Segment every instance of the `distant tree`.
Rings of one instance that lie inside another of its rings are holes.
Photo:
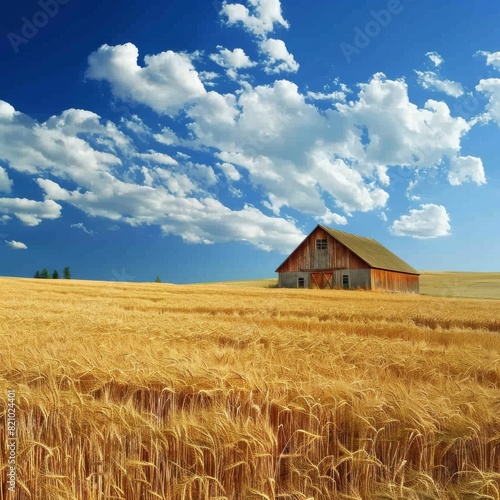
[[[157,276],[155,280],[156,283],[161,283],[161,280],[159,276]]]
[[[63,273],[64,279],[71,279],[71,274],[70,267],[68,266],[64,268]]]
[[[57,270],[54,270],[53,274],[52,275],[52,279],[59,279],[59,274]]]
[[[38,279],[41,278],[41,274],[40,271],[37,270],[34,275],[34,278]]]
[[[50,277],[48,270],[45,268],[41,271],[40,278],[45,279],[49,279]]]

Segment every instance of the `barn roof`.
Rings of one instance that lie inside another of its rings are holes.
[[[363,260],[371,267],[373,268],[411,274],[420,274],[416,270],[374,239],[355,235],[320,225],[316,226],[321,228]],[[303,244],[301,243],[297,249]]]
[[[318,225],[329,234],[357,255],[371,267],[381,269],[406,273],[413,274],[420,274],[415,269],[374,239],[359,236],[337,230],[322,225]]]

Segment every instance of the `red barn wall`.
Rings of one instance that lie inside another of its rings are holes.
[[[419,293],[419,275],[408,274],[391,271],[376,269],[371,269],[371,285],[373,290],[382,290],[398,292],[415,293]]]
[[[278,269],[278,272],[296,272],[304,270],[327,269],[365,269],[369,267],[366,263],[354,254],[347,248],[336,240],[322,229],[318,227],[291,255],[287,261]],[[316,239],[327,239],[327,250],[316,250]]]

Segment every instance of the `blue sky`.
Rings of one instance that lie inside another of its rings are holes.
[[[270,277],[287,254],[319,223],[378,240],[420,270],[500,271],[499,195],[500,53],[500,12],[489,2],[410,0],[357,1],[237,0],[129,1],[25,0],[3,6],[0,31],[0,276],[31,276],[38,269],[71,267],[74,278],[150,282],[158,275],[165,281],[180,283]]]

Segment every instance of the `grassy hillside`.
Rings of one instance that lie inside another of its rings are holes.
[[[5,423],[7,389],[16,390],[17,448],[17,498],[73,500],[114,499],[365,499],[499,499],[500,484],[500,301],[429,297],[360,292],[279,289],[223,285],[194,285],[134,284],[44,280],[1,279],[0,284],[0,403],[0,422]],[[0,468],[7,472],[6,431],[0,431]],[[0,484],[0,499],[9,498],[5,479]]]
[[[483,273],[461,272],[435,271],[422,271],[421,280],[421,293],[431,295],[450,297],[458,297],[481,298],[500,299],[500,273]]]

